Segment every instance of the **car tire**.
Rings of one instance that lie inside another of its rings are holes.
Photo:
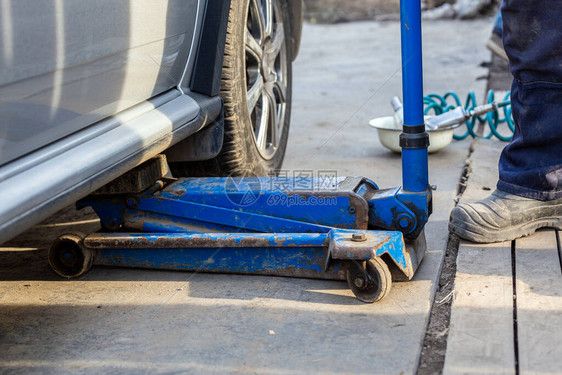
[[[224,103],[224,139],[222,149],[216,158],[201,162],[175,163],[171,166],[175,176],[264,176],[276,174],[281,167],[287,145],[291,108],[291,91],[292,57],[290,53],[290,26],[289,14],[286,0],[244,0],[231,2],[227,31],[223,63],[220,94]]]

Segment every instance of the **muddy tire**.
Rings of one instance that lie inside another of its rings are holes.
[[[69,233],[61,236],[56,239],[51,246],[48,253],[48,258],[49,264],[54,271],[61,276],[68,279],[80,276],[88,271],[92,266],[94,258],[94,251],[83,246],[83,241],[84,235],[80,233]]]
[[[350,288],[358,300],[367,303],[371,303],[379,301],[385,297],[390,291],[392,284],[392,278],[388,267],[382,259],[378,258],[374,258],[364,262],[350,261],[348,263],[346,273],[346,278]]]

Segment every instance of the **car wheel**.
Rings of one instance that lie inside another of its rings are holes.
[[[264,176],[274,173],[281,168],[287,143],[291,105],[291,84],[290,27],[286,0],[244,0],[231,2],[227,31],[223,64],[220,94],[224,102],[224,140],[222,150],[215,159],[196,163],[185,163],[181,169],[177,165],[171,166],[175,174],[187,176],[240,176],[253,175]]]

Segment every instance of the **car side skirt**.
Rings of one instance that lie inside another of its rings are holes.
[[[220,97],[209,97],[192,93],[188,95],[174,89],[105,120],[101,121],[82,131],[69,136],[22,158],[0,169],[0,191],[13,193],[0,195],[0,243],[4,242],[51,215],[111,181],[122,174],[163,151],[201,129],[220,115],[222,104]]]

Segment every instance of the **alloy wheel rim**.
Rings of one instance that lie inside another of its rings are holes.
[[[276,0],[250,0],[245,33],[246,102],[252,125],[255,144],[262,157],[266,159],[272,159],[279,147],[286,115],[287,85],[287,55],[285,44],[284,26],[279,5]]]

